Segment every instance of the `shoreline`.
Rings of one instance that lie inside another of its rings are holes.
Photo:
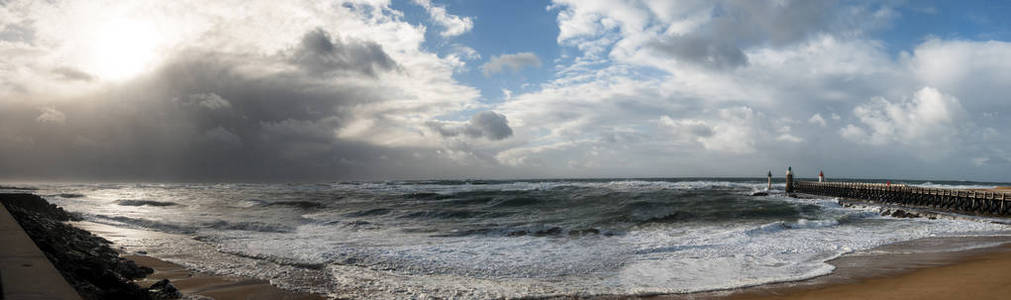
[[[727,295],[713,298],[738,300],[797,299],[1005,299],[1011,291],[1011,278],[1004,276],[1011,267],[1011,243],[999,246],[955,252],[940,258],[911,260],[916,264],[899,267],[893,270],[880,270],[873,274],[859,274],[846,278],[826,279],[812,278],[809,282],[764,286],[746,289]],[[845,277],[846,273],[842,272],[837,277]],[[824,277],[832,277],[835,272]]]
[[[132,280],[139,285],[146,286],[167,278],[171,284],[182,293],[184,300],[188,297],[206,297],[220,300],[229,299],[254,299],[309,300],[320,300],[328,298],[322,295],[308,292],[285,289],[270,283],[269,281],[241,275],[230,275],[202,272],[168,260],[164,258],[148,255],[147,251],[154,249],[128,249],[115,241],[121,239],[144,239],[151,234],[157,235],[166,234],[144,230],[119,228],[109,225],[84,221],[69,222],[70,225],[103,237],[113,241],[112,246],[116,247],[122,257],[133,261],[139,266],[151,268],[154,272],[143,278]]]
[[[142,286],[146,286],[167,278],[185,297],[200,296],[221,300],[228,299],[266,300],[270,299],[287,300],[322,300],[327,298],[319,295],[282,289],[273,285],[268,281],[250,278],[216,275],[192,271],[183,266],[154,257],[143,255],[124,255],[123,257],[133,261],[139,265],[152,268],[155,272],[146,277],[133,281]]]
[[[896,295],[888,293],[893,286],[883,287],[879,282],[902,282],[902,286],[918,286],[929,287],[925,283],[906,279],[915,274],[928,274],[933,277],[944,276],[945,269],[968,269],[984,272],[987,266],[970,265],[981,260],[1000,261],[1002,267],[997,274],[1011,274],[1011,240],[1011,236],[966,236],[962,237],[935,237],[894,243],[846,254],[826,262],[836,268],[831,273],[806,279],[778,282],[728,289],[688,293],[666,294],[644,296],[606,295],[591,297],[597,299],[623,299],[627,297],[665,300],[714,299],[726,300],[807,299],[863,298],[868,299],[922,299],[931,297],[922,294]],[[964,249],[948,250],[931,250],[930,245],[960,243],[966,245],[975,245]],[[963,287],[980,289],[976,282],[967,282]],[[993,274],[996,270],[977,275],[980,279]],[[1011,276],[1007,276],[1006,285],[1011,288]],[[1004,298],[1002,294],[994,294],[988,298]],[[949,299],[952,297],[938,297],[938,299]]]
[[[680,294],[668,294],[643,297],[655,299],[794,299],[855,298],[923,299],[927,298],[948,299],[952,296],[934,297],[929,294],[917,294],[910,296],[891,294],[877,286],[884,282],[901,282],[906,286],[917,286],[927,289],[934,287],[916,281],[902,282],[910,277],[946,277],[941,270],[950,269],[969,269],[975,271],[977,279],[985,279],[986,275],[1011,274],[1011,237],[1011,236],[964,236],[960,237],[932,237],[893,243],[865,250],[845,254],[825,262],[835,267],[831,273],[806,279],[770,283],[729,289]],[[841,198],[837,201],[840,205],[850,207],[877,208],[884,214],[907,211],[901,217],[922,218],[973,219],[1011,225],[1011,220],[981,216],[965,215],[957,213],[871,202],[858,199]],[[931,247],[953,243],[966,243],[966,247],[959,249],[930,251]],[[1002,270],[974,264],[979,261],[995,261],[1009,266]],[[1002,299],[1004,294],[991,293],[972,297]],[[978,289],[985,288],[978,285],[981,280],[975,280],[964,285]],[[1011,278],[996,287],[1011,286]],[[1007,190],[1011,187],[998,187],[992,190]],[[800,198],[808,197],[813,195],[800,194]]]

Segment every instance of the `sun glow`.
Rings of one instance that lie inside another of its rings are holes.
[[[84,69],[104,80],[121,80],[130,78],[152,67],[158,58],[159,46],[159,33],[153,25],[145,21],[126,19],[120,19],[109,22],[97,27],[87,42],[87,57],[84,63]]]

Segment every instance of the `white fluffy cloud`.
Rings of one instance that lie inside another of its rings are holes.
[[[879,146],[908,145],[916,145],[915,150],[926,153],[937,151],[951,151],[959,142],[966,126],[965,119],[967,115],[958,98],[943,94],[933,87],[924,87],[916,92],[909,100],[891,101],[880,96],[854,108],[853,113],[861,125],[849,124],[841,130],[841,134],[851,141]]]
[[[749,154],[755,152],[756,139],[760,138],[756,126],[756,117],[754,111],[748,107],[733,107],[718,110],[715,114],[716,119],[706,121],[695,119],[685,119],[675,120],[666,115],[660,118],[661,125],[671,130],[675,139],[686,138],[697,142],[707,150],[736,154]],[[793,137],[786,134],[787,139]]]
[[[822,127],[828,126],[827,125],[826,120],[822,117],[820,113],[816,113],[810,117],[807,121],[812,124],[816,124]]]
[[[430,18],[445,29],[439,34],[444,37],[454,37],[470,31],[474,25],[470,17],[460,17],[455,15],[449,14],[443,6],[433,5],[430,0],[414,0],[414,3],[423,7],[429,14]]]

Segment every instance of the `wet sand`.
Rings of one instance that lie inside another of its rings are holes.
[[[770,299],[1008,299],[1011,295],[1011,246],[1002,246],[985,253],[964,257],[953,264],[930,267],[881,276],[875,276],[846,283],[832,284],[810,287],[799,287],[739,293],[726,298],[735,300]]]
[[[155,272],[147,277],[136,281],[140,286],[148,286],[162,279],[167,279],[186,296],[198,295],[219,300],[238,299],[257,300],[261,299],[266,300],[270,299],[289,300],[321,300],[326,298],[312,294],[289,291],[278,288],[263,280],[219,276],[193,272],[179,265],[148,256],[130,255],[124,257],[134,261],[139,265],[153,268]]]
[[[735,300],[794,299],[1008,299],[1011,291],[1011,237],[958,237],[954,238],[932,238],[898,243],[847,255],[828,262],[837,268],[828,275],[800,281],[777,283],[727,290],[686,294],[662,295],[647,298],[660,299],[729,299]],[[934,251],[938,246],[959,247],[963,245],[974,248],[958,251]],[[609,299],[618,299],[622,297],[602,297]]]

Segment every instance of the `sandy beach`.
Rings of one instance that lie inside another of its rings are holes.
[[[745,300],[778,299],[1006,299],[1011,289],[1011,263],[1011,237],[964,237],[960,238],[937,238],[897,243],[870,250],[843,256],[828,262],[837,268],[830,274],[802,281],[775,283],[737,289],[685,294],[660,295],[645,298],[671,300],[698,299]],[[942,244],[978,244],[999,244],[999,246],[975,248],[955,252],[923,250]],[[606,296],[601,299],[622,299],[622,296]]]
[[[238,299],[256,300],[261,299],[266,300],[270,299],[287,300],[307,300],[326,299],[317,295],[290,291],[278,288],[263,280],[220,276],[189,271],[185,267],[149,256],[135,255],[124,256],[140,265],[152,268],[156,271],[145,278],[135,281],[142,286],[148,286],[160,280],[167,279],[186,296],[196,295],[208,297],[219,300]]]
[[[928,267],[866,278],[854,279],[835,284],[772,289],[760,289],[734,294],[725,298],[734,300],[755,299],[1007,299],[1011,292],[1011,253],[1011,246],[1007,245],[984,251],[972,251],[973,255],[958,258],[954,264]]]

